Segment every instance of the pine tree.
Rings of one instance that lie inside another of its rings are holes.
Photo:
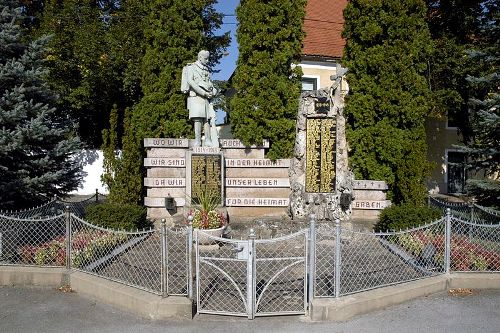
[[[79,141],[69,132],[67,119],[57,116],[55,107],[56,96],[49,89],[48,85],[44,79],[48,72],[44,66],[49,38],[45,36],[29,43],[24,42],[25,35],[19,23],[23,20],[20,8],[14,7],[17,2],[0,0],[0,86],[2,90],[0,94],[0,168],[2,176],[0,180],[0,209],[6,209],[30,207],[46,200],[54,195],[62,195],[76,189],[82,178],[80,167],[73,157],[79,146]]]
[[[190,137],[193,132],[186,107],[186,97],[180,90],[181,75],[183,66],[196,60],[198,52],[203,49],[210,50],[212,66],[218,61],[229,42],[229,34],[217,36],[213,33],[222,24],[222,15],[214,11],[215,0],[186,1],[180,0],[155,0],[145,3],[144,9],[146,16],[142,22],[145,52],[141,60],[141,82],[142,98],[127,114],[122,142],[123,154],[116,167],[113,186],[110,190],[110,196],[114,202],[129,203],[140,203],[142,195],[142,180],[144,176],[142,165],[144,154],[142,146],[143,139],[147,137]]]
[[[343,35],[347,42],[343,57],[344,66],[349,68],[348,79],[350,91],[346,101],[347,138],[350,146],[350,165],[353,169],[357,179],[370,179],[385,180],[389,186],[389,198],[396,203],[404,202],[423,203],[426,193],[424,182],[429,170],[426,154],[427,149],[424,124],[429,111],[429,92],[425,75],[428,60],[432,50],[432,43],[427,25],[425,21],[426,7],[423,0],[351,0],[344,11],[345,22]]]
[[[297,114],[300,92],[300,83],[301,73],[300,68],[292,65],[300,63],[301,51],[304,34],[302,27],[305,14],[305,0],[241,0],[237,12],[239,24],[237,32],[237,37],[239,45],[239,56],[236,70],[232,82],[236,92],[230,103],[230,120],[233,134],[247,144],[261,143],[263,139],[270,139],[271,146],[267,156],[273,159],[291,157],[295,140],[295,121]]]
[[[472,87],[473,96],[470,100],[473,139],[464,149],[468,154],[470,161],[470,167],[474,170],[482,173],[485,177],[484,179],[468,179],[466,189],[484,205],[500,207],[500,87],[500,77],[499,73],[500,63],[500,6],[497,1],[487,0],[483,5],[482,26],[483,32],[475,50],[469,52],[471,59],[478,64],[480,69],[475,76],[469,76],[468,80]]]

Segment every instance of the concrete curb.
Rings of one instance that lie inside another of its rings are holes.
[[[0,286],[34,286],[58,288],[63,285],[70,284],[72,289],[82,295],[120,308],[154,320],[171,318],[190,319],[193,315],[193,304],[188,298],[171,296],[166,298],[96,276],[77,271],[69,271],[64,268],[9,266],[0,266]],[[378,310],[424,296],[454,288],[487,289],[500,289],[500,273],[455,273],[447,275],[442,275],[372,290],[338,298],[316,298],[311,302],[310,317],[312,321],[345,321],[355,316]]]
[[[69,273],[65,268],[59,267],[48,268],[44,267],[9,266],[0,266],[0,286],[35,286],[52,287],[56,288],[69,283],[68,276],[69,278]]]
[[[86,297],[100,301],[154,320],[161,319],[174,318],[181,319],[192,318],[193,314],[193,308],[192,303],[188,298],[172,296],[164,298],[160,296],[149,293],[145,291],[78,271],[68,271],[64,268],[9,266],[0,266],[0,286],[33,286],[58,288],[61,286],[69,284],[74,291]]]
[[[454,288],[489,289],[500,289],[500,273],[455,273],[447,275],[442,275],[424,279],[376,289],[351,295],[344,296],[337,299],[333,298],[318,298],[313,300],[310,311],[310,317],[312,321],[345,321],[353,317],[373,311],[383,309],[389,306],[395,305],[420,297]]]
[[[126,310],[154,320],[172,318],[187,319],[191,319],[193,315],[193,309],[191,301],[185,297],[170,296],[165,298],[128,286],[81,272],[73,272],[71,275],[71,288],[80,294]]]

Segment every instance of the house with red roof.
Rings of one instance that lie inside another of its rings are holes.
[[[341,35],[344,21],[343,10],[347,4],[348,0],[309,0],[306,6],[306,14],[303,26],[306,34],[303,44],[302,59],[301,67],[303,72],[302,85],[302,90],[314,90],[322,88],[328,88],[332,83],[329,77],[336,72],[336,67],[342,57],[345,41]],[[464,164],[466,156],[452,146],[458,143],[460,139],[456,125],[452,119],[444,119],[428,118],[426,125],[428,148],[428,159],[432,164],[431,174],[427,184],[430,193],[455,194],[463,193],[466,177]]]

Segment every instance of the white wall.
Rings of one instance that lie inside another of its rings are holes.
[[[96,189],[102,194],[107,194],[108,192],[106,188],[101,184],[100,177],[103,172],[103,154],[101,150],[83,150],[75,157],[83,166],[83,171],[85,175],[82,183],[77,190],[70,193],[72,195],[86,195],[95,194]]]

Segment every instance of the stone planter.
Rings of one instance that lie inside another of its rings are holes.
[[[198,235],[198,244],[203,245],[208,245],[215,244],[216,242],[217,241],[209,236],[216,237],[221,237],[223,234],[225,227],[225,226],[222,227],[214,229],[194,229],[194,230]]]

